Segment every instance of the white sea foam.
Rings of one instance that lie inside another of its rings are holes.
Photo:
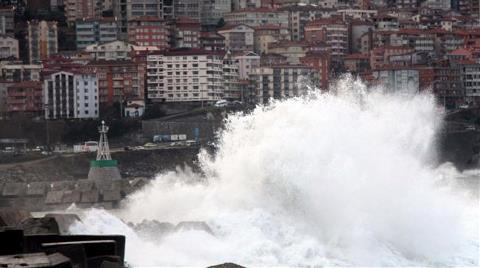
[[[233,115],[228,118],[225,129],[219,134],[218,151],[214,157],[202,152],[199,157],[203,175],[188,171],[178,171],[161,174],[144,190],[131,196],[124,204],[124,209],[114,216],[102,210],[90,210],[83,217],[83,223],[71,228],[74,233],[117,233],[127,235],[127,260],[135,266],[205,266],[228,261],[251,266],[347,265],[360,266],[442,266],[446,265],[479,266],[478,201],[452,187],[460,173],[447,165],[437,167],[433,164],[435,137],[442,121],[432,96],[427,94],[403,95],[382,92],[381,88],[368,91],[362,83],[346,77],[339,82],[334,92],[326,94],[314,93],[307,97],[276,101],[265,107],[259,107],[248,115]],[[115,216],[136,223],[148,218],[163,222],[204,221],[212,228],[213,234],[200,230],[179,231],[165,235],[160,241],[141,237]]]

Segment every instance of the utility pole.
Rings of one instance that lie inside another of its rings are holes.
[[[45,110],[45,114],[46,132],[46,141],[47,151],[50,151],[50,143],[49,126],[49,119],[47,115],[49,115],[49,105],[47,102],[44,106]]]

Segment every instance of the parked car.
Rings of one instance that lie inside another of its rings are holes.
[[[217,101],[214,105],[216,107],[227,107],[229,103],[227,100],[221,100]]]

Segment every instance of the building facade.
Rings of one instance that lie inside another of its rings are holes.
[[[224,60],[224,52],[216,51],[210,51],[198,49],[192,49],[190,50],[183,50],[160,52],[148,55],[147,60],[147,89],[148,99],[157,102],[213,102],[224,98],[224,81],[223,76]]]
[[[5,35],[0,35],[0,59],[7,59],[11,58],[18,59],[19,57],[19,47],[18,40],[12,37]]]
[[[78,119],[97,118],[99,115],[98,80],[95,74],[84,72],[74,73],[62,71],[46,75],[43,86],[44,102],[46,106],[45,111],[45,119]]]
[[[42,83],[39,81],[24,81],[22,82],[18,82],[11,85],[7,88],[7,102],[6,100],[8,114],[11,116],[15,114],[21,114],[29,116],[38,116],[42,114],[43,108],[43,98]]]
[[[58,39],[57,24],[56,22],[36,21],[29,21],[28,24],[28,37],[29,57],[30,63],[37,63],[49,57],[50,56],[58,53]]]
[[[78,20],[75,25],[76,35],[76,41],[77,49],[84,49],[89,45],[105,43],[114,41],[118,39],[117,26],[117,21],[113,18],[102,18],[100,19],[86,19]]]
[[[257,102],[267,104],[270,99],[279,99],[303,95],[303,94],[307,93],[308,87],[303,82],[315,84],[318,79],[317,72],[311,67],[303,65],[278,65],[274,66],[262,66],[255,68],[250,76],[254,82],[257,89]]]
[[[161,49],[165,49],[169,48],[169,32],[164,21],[161,19],[154,17],[147,17],[139,17],[128,22],[128,38],[129,42],[137,45],[144,46],[155,46]]]

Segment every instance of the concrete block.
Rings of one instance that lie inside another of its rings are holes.
[[[94,181],[84,179],[86,180],[78,180],[76,183],[76,189],[82,191],[80,192],[84,192],[92,190],[94,186]]]
[[[81,203],[94,203],[98,202],[99,198],[99,192],[96,190],[90,190],[92,191],[82,192],[81,197]]]
[[[2,195],[5,197],[20,197],[24,195],[25,195],[26,191],[27,185],[26,183],[6,183],[3,188]]]
[[[63,200],[63,191],[51,191],[49,192],[48,192],[45,200],[45,204],[61,204]]]
[[[55,181],[51,183],[51,190],[55,191],[68,190],[73,190],[75,187],[76,182],[74,181]]]
[[[48,186],[46,182],[32,182],[27,185],[27,190],[26,195],[29,196],[45,196],[47,187]]]
[[[80,202],[81,198],[81,192],[77,190],[65,190],[63,193],[63,203],[67,203],[71,204],[72,203],[76,203]]]
[[[106,190],[102,192],[103,201],[120,201],[121,197],[120,190]]]

